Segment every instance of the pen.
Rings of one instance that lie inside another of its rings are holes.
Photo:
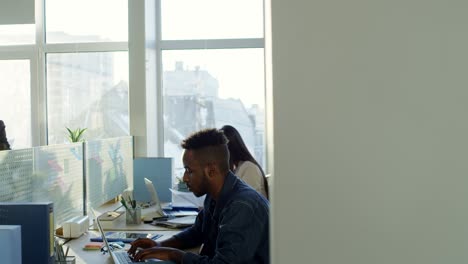
[[[128,205],[129,203],[132,208],[136,208],[136,200],[129,199],[131,198],[129,196],[128,201]]]
[[[122,199],[121,201],[122,205],[126,208],[127,211],[129,209],[125,201],[125,199]]]

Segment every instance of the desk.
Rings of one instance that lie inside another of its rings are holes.
[[[114,219],[113,227],[109,228],[103,227],[104,231],[172,231],[175,229],[172,229],[160,226],[156,226],[149,224],[143,223],[143,222],[139,225],[126,225],[125,218],[125,212],[124,214],[115,220]],[[119,208],[120,204],[116,203],[110,203],[102,206],[97,209],[96,212],[99,215],[106,212],[116,210],[121,211],[120,210],[124,211],[123,207]],[[154,207],[149,207],[147,208],[142,208],[142,216],[148,216],[155,215],[155,211]],[[90,225],[92,229],[97,230],[97,227],[93,227],[93,221]]]
[[[90,242],[90,238],[93,237],[100,236],[99,232],[91,230],[76,239],[74,239],[65,244],[65,249],[68,245],[70,248],[68,254],[70,256],[76,256],[76,264],[90,264],[99,263],[114,264],[109,254],[103,255],[99,250],[87,251],[83,250],[84,245]],[[172,230],[170,231],[157,231],[158,234],[162,234],[164,235],[156,240],[165,240],[181,231],[179,230]],[[130,244],[126,244],[127,250]],[[191,252],[197,252],[197,249],[195,249]]]
[[[91,225],[91,229],[80,237],[69,241],[64,245],[70,247],[68,255],[76,257],[76,264],[101,263],[105,263],[112,264],[113,262],[111,257],[107,254],[103,255],[99,250],[89,251],[82,250],[85,244],[89,243],[91,237],[100,236],[100,232]],[[181,230],[177,229],[173,229],[142,223],[139,225],[126,225],[125,220],[125,214],[118,219],[112,229],[103,229],[106,231],[123,231],[139,233],[151,232],[152,233],[162,234],[163,236],[157,239],[157,241],[161,241],[167,239],[180,232]],[[102,206],[97,209],[95,213],[100,214],[108,211],[112,211],[119,207],[119,204],[115,203],[110,203]],[[151,214],[155,209],[150,207],[142,209],[142,216]],[[199,249],[195,248],[188,251],[197,253]],[[126,244],[126,249],[129,249],[129,244]]]

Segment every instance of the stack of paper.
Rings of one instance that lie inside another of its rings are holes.
[[[188,207],[192,207],[198,209],[203,208],[204,198],[205,200],[205,195],[200,197],[196,197],[192,192],[182,192],[177,190],[171,189],[169,190],[173,193],[172,205],[175,206]]]
[[[196,216],[191,215],[193,216],[176,217],[172,218],[158,219],[153,221],[151,225],[157,225],[172,228],[182,228],[190,226],[194,224],[196,219]]]

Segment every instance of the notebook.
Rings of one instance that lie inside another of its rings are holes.
[[[121,264],[138,263],[142,263],[140,262],[133,262],[129,255],[128,254],[125,250],[112,250],[106,237],[99,220],[96,216],[94,209],[91,209],[94,218],[97,224],[98,228],[99,231],[105,246],[107,248],[110,255],[114,263],[115,264]],[[155,263],[163,264],[168,263],[175,263],[170,261],[165,261],[154,259],[151,260],[147,261],[144,262]]]

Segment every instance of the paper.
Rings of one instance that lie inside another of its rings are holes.
[[[181,228],[191,226],[194,224],[197,216],[185,216],[183,217],[178,217],[161,220],[156,219],[150,224],[155,225],[157,225],[166,227],[171,228]]]
[[[113,242],[120,241],[125,243],[129,243],[139,238],[149,238],[155,240],[160,237],[162,236],[162,234],[148,233],[142,233],[122,232],[106,232],[105,236],[108,241],[109,242]],[[91,236],[90,241],[95,242],[102,242],[102,236],[98,236],[100,237],[92,237]]]
[[[203,208],[203,204],[205,199],[205,195],[201,196],[202,197],[197,197],[191,192],[182,192],[177,190],[171,189],[170,190],[174,196],[173,199],[173,206],[182,206],[198,208]]]
[[[195,223],[196,217],[197,216],[186,216],[182,217],[178,217],[167,220],[166,222],[171,224],[188,225],[192,225]]]

